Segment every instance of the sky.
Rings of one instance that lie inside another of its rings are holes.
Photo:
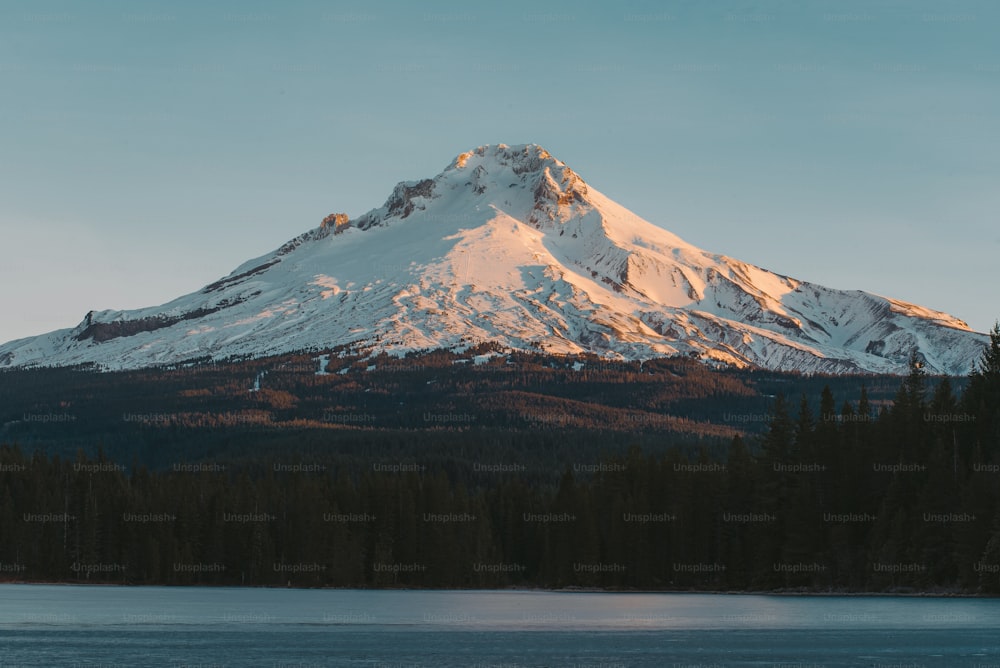
[[[459,153],[487,143],[538,143],[609,197],[701,248],[832,288],[861,289],[947,312],[986,332],[1000,316],[996,284],[1000,230],[1000,2],[983,1],[809,0],[602,2],[358,2],[187,2],[6,0],[0,14],[0,342],[77,325],[89,310],[149,307],[192,292],[315,226],[332,211],[356,216],[381,205],[398,181],[434,177]]]

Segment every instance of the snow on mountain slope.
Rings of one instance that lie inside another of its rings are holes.
[[[0,366],[96,364],[108,369],[140,367],[196,359],[328,349],[348,343],[354,350],[394,353],[495,341],[512,348],[564,353],[588,351],[612,357],[637,358],[681,354],[737,365],[812,372],[905,372],[908,355],[916,349],[930,371],[964,375],[987,339],[950,315],[863,292],[834,290],[791,278],[695,247],[610,200],[537,145],[498,145],[462,153],[436,178],[398,184],[383,206],[353,220],[340,213],[267,255],[252,260],[198,292],[150,309],[90,312],[77,327],[0,345]]]

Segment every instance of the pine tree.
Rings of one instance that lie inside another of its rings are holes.
[[[723,511],[738,512],[754,508],[754,482],[752,461],[742,438],[738,435],[733,438],[729,448],[726,464],[726,494]],[[722,523],[723,556],[725,561],[727,583],[730,588],[743,589],[749,586],[752,572],[754,545],[753,536],[746,525],[735,523]]]
[[[990,332],[990,341],[985,346],[981,357],[969,377],[969,385],[963,398],[963,407],[970,415],[970,424],[965,430],[977,457],[983,462],[998,461],[997,455],[1000,450],[1000,321]]]
[[[925,409],[926,374],[923,369],[924,365],[914,348],[909,357],[909,373],[900,386],[890,413],[892,433],[894,437],[893,459],[900,462],[905,462],[921,459],[926,456],[925,438],[926,432],[922,425],[922,420]]]
[[[781,585],[783,580],[776,575],[774,565],[782,561],[783,544],[787,534],[788,511],[790,507],[790,475],[782,469],[789,461],[795,438],[795,425],[789,415],[787,404],[782,394],[778,394],[772,407],[768,431],[763,440],[762,455],[758,462],[758,472],[760,483],[757,488],[757,511],[773,516],[775,520],[753,527],[753,540],[759,545],[754,566],[755,584],[764,587],[771,587]]]
[[[904,383],[904,387],[910,407],[919,407],[923,405],[925,399],[926,383],[926,373],[924,370],[924,362],[916,349],[912,349],[908,361],[909,372],[907,378]]]
[[[805,393],[801,396],[798,416],[795,427],[792,455],[792,459],[797,463],[811,462],[814,452],[814,443],[813,439],[815,427],[815,422]]]
[[[996,386],[1000,381],[1000,321],[998,321],[989,334],[990,338],[990,342],[984,346],[984,351],[972,376],[980,378]]]
[[[764,456],[768,461],[769,466],[773,463],[782,463],[787,461],[791,453],[794,440],[794,426],[789,415],[787,403],[783,395],[778,393],[771,409],[771,417],[763,445]]]

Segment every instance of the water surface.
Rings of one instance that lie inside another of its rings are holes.
[[[361,666],[387,668],[474,666],[479,668],[664,666],[674,668],[726,666],[915,668],[937,666],[1000,668],[1000,599],[674,594],[576,593],[524,591],[399,591],[5,585],[0,587],[0,668],[15,666]]]

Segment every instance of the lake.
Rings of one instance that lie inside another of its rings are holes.
[[[706,668],[730,666],[785,668],[864,666],[871,668],[920,668],[936,666],[1000,668],[1000,599],[542,592],[534,591],[405,591],[0,585],[0,668],[19,666],[66,666],[112,668],[127,666],[218,667],[222,666],[414,668],[433,667],[516,668],[528,667],[605,668],[652,666],[671,668]]]

